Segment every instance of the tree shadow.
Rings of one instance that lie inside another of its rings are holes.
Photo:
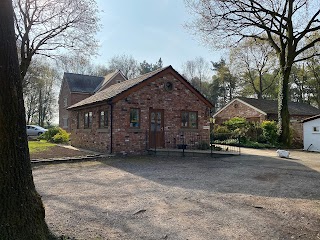
[[[179,187],[187,189],[203,190],[209,193],[219,192],[222,193],[234,193],[254,195],[268,197],[286,198],[307,199],[320,199],[320,173],[292,159],[282,159],[274,157],[267,157],[251,155],[243,155],[224,158],[203,158],[197,157],[191,158],[175,157],[152,157],[148,156],[139,158],[135,157],[129,157],[112,161],[114,160],[101,161],[103,164],[120,169],[127,172],[144,178],[163,185]]]

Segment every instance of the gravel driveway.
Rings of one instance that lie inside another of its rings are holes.
[[[97,162],[89,162],[34,166],[33,171],[36,186],[44,201],[47,222],[54,233],[67,235],[80,239],[147,239],[201,240],[206,239],[320,239],[320,157],[311,158],[305,152],[302,157],[289,160],[268,156],[246,155],[223,158],[178,158],[152,157],[112,158]]]

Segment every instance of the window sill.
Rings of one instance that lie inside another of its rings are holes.
[[[180,131],[183,132],[199,132],[199,129],[197,128],[180,128]]]
[[[143,130],[139,128],[130,128],[129,127],[128,132],[133,133],[131,132],[135,133],[139,133],[143,132]]]
[[[109,128],[101,128],[96,130],[98,131],[96,132],[101,133],[109,133],[109,131],[110,133]]]
[[[85,128],[87,129],[80,129],[84,132],[91,132],[92,130],[93,129],[89,129]]]

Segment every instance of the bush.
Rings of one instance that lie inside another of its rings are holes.
[[[278,141],[277,124],[275,121],[264,121],[261,123],[261,127],[263,131],[263,135],[266,141],[274,145],[277,145]]]
[[[38,138],[43,139],[49,141],[47,142],[60,143],[66,143],[70,140],[69,139],[70,134],[66,132],[66,131],[59,127],[55,127],[48,129],[48,131],[43,134]]]
[[[242,130],[246,129],[249,125],[248,121],[245,118],[235,117],[228,120],[223,123],[224,127],[225,126],[231,131]]]

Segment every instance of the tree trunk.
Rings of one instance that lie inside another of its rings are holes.
[[[22,85],[16,48],[13,18],[13,10],[11,0],[2,0],[0,3],[0,87],[0,183],[0,240],[35,240],[49,239],[50,234],[47,226],[45,222],[45,214],[41,199],[35,188],[33,180],[29,155],[26,131],[25,112],[22,91]]]
[[[279,140],[280,144],[286,147],[289,147],[291,143],[290,130],[290,118],[288,106],[289,88],[289,80],[291,69],[291,67],[282,66],[282,72],[281,70],[282,77],[280,80],[279,86],[278,103],[278,124]]]

